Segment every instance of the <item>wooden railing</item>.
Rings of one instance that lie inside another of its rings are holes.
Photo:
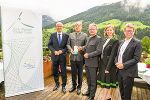
[[[66,63],[68,64],[66,65],[70,67],[70,54],[71,53],[67,52],[67,62]],[[48,47],[43,47],[43,51],[45,48],[48,52],[49,51]]]

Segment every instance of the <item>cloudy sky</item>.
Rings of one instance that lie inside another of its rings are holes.
[[[28,9],[33,10],[42,14],[45,14],[50,16],[56,21],[64,19],[79,13],[85,11],[90,8],[94,7],[95,6],[99,6],[105,3],[110,4],[110,3],[114,3],[122,0],[0,0],[0,4],[18,8]],[[147,4],[149,0],[127,0],[128,2],[127,6],[128,5],[135,5],[139,6],[139,5],[144,8]],[[139,3],[136,2],[138,1]]]

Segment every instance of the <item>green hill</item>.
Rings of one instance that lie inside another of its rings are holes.
[[[114,19],[106,21],[105,21],[101,23],[97,23],[98,28],[98,32],[97,34],[103,38],[104,38],[104,35],[103,35],[105,27],[110,24],[113,24],[115,26],[116,34],[119,39],[123,39],[124,37],[123,30],[126,23],[133,23],[135,27],[136,31],[135,36],[136,38],[141,39],[145,36],[149,36],[150,38],[150,26],[146,25],[143,25],[141,22],[137,21],[124,21],[124,22],[118,19]],[[44,46],[47,46],[49,39],[49,37],[51,33],[56,32],[56,28],[54,26],[53,28],[47,29],[43,29],[43,42]],[[70,33],[74,31],[75,22],[70,22],[65,24],[64,23],[64,27],[63,32]],[[84,27],[82,31],[88,34],[89,34],[88,32],[88,28],[89,22],[87,22],[83,24],[83,28]],[[82,21],[83,23],[83,20],[79,20]]]

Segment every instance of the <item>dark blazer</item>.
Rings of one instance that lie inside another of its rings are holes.
[[[142,50],[142,45],[141,41],[140,41],[136,39],[132,38],[127,47],[126,48],[126,49],[123,54],[122,58],[122,62],[124,67],[123,69],[118,69],[118,71],[122,76],[124,79],[128,77],[137,77],[138,75],[138,71],[137,64],[140,60],[142,52],[143,48]],[[120,49],[123,44],[125,40],[123,40],[120,44],[120,45],[118,49],[117,58],[116,56],[115,62],[118,62],[118,57],[120,50]]]
[[[102,37],[100,37],[96,35],[91,38],[88,39],[90,40],[88,40],[86,45],[85,48],[85,53],[89,54],[88,55],[88,58],[85,58],[85,66],[92,67],[98,67],[99,54],[100,55],[102,53],[103,41],[101,38]]]
[[[48,47],[51,51],[51,57],[53,61],[56,61],[60,58],[64,59],[62,58],[66,57],[67,51],[67,47],[66,47],[69,35],[64,33],[62,33],[62,39],[60,47],[59,45],[57,36],[57,32],[53,33],[52,33],[50,37],[49,44],[48,42]],[[60,51],[58,50],[62,50],[63,53],[60,55],[56,55],[55,56],[54,51]]]
[[[103,65],[101,66],[105,66],[107,71],[111,71],[110,70],[111,67],[115,68],[117,68],[113,66],[115,66],[115,62],[114,61],[117,54],[117,52],[119,44],[119,40],[115,38],[114,38],[110,39],[110,40],[104,48],[103,51],[103,57],[101,61],[100,59],[101,63],[99,63]]]

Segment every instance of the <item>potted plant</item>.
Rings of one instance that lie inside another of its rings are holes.
[[[52,75],[52,66],[51,55],[51,51],[47,48],[43,48],[43,66],[44,78],[48,77],[48,76]]]
[[[150,58],[148,58],[144,60],[144,63],[146,63],[146,68],[150,68]]]

